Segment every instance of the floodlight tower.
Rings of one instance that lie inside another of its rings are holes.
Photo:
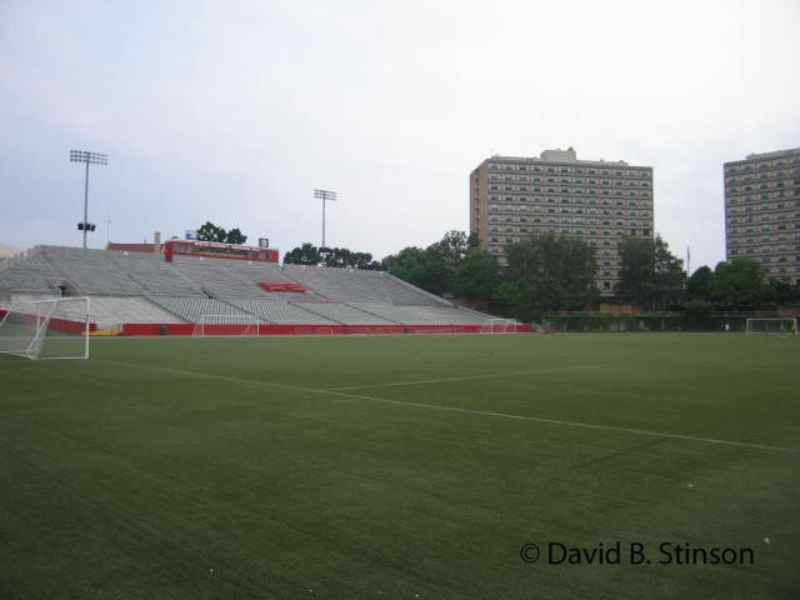
[[[325,248],[325,202],[336,202],[336,192],[332,192],[329,190],[314,190],[314,198],[322,198],[322,244],[321,248]]]
[[[326,223],[325,210],[327,201],[336,201],[337,197],[336,192],[330,191],[329,190],[315,189],[314,192],[314,198],[322,198],[322,243],[321,247],[325,247],[326,241]]]
[[[102,165],[107,165],[108,155],[88,151],[76,150],[70,150],[70,161],[85,163],[84,211],[83,221],[78,223],[78,230],[83,232],[83,248],[87,249],[87,235],[89,231],[95,231],[96,226],[88,221],[88,198],[89,176],[89,164]]]

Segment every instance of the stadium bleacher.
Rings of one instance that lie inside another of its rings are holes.
[[[309,303],[307,304],[297,305],[310,312],[314,313],[337,323],[348,325],[387,325],[392,324],[392,322],[377,315],[360,310],[356,307],[345,304],[337,303]]]
[[[190,297],[149,296],[149,300],[163,309],[185,321],[195,323],[199,322],[203,316],[213,315],[218,316],[224,315],[230,318],[232,322],[241,322],[245,323],[253,321],[253,315],[230,304],[209,298]]]
[[[142,295],[144,289],[128,275],[120,270],[111,259],[111,253],[100,250],[95,250],[46,246],[42,246],[42,253],[44,257],[64,279],[71,283],[79,295],[130,296]]]
[[[94,321],[100,329],[136,324],[188,327],[210,316],[223,318],[227,323],[260,323],[264,326],[357,327],[387,332],[414,326],[435,327],[441,326],[480,327],[490,322],[490,316],[456,306],[385,272],[298,265],[280,266],[274,263],[178,256],[168,263],[159,255],[130,252],[90,250],[52,246],[39,246],[0,264],[0,302],[15,295],[90,296]]]
[[[138,284],[147,295],[181,296],[204,296],[202,291],[193,280],[185,276],[171,264],[164,261],[162,257],[153,255],[131,252],[116,252],[110,253],[110,259],[120,271],[127,274],[131,280]]]
[[[352,303],[353,307],[389,321],[400,324],[410,325],[423,324],[432,325],[445,324],[468,325],[479,325],[487,322],[491,317],[474,312],[452,306],[417,306],[407,305],[403,306],[387,304],[369,303]]]
[[[447,302],[410,285],[382,271],[359,270],[299,265],[286,265],[283,269],[283,274],[315,291],[330,301],[341,302],[364,302],[418,305],[447,305]]]
[[[279,302],[258,299],[250,300],[243,300],[229,299],[228,302],[244,311],[255,315],[265,322],[280,324],[334,325],[335,322],[317,313],[304,309],[302,304]]]

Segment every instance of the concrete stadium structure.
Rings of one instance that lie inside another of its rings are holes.
[[[92,319],[96,329],[131,335],[162,334],[189,334],[206,315],[223,316],[226,323],[236,325],[257,322],[261,333],[401,333],[443,330],[469,332],[479,331],[494,322],[490,316],[460,307],[411,285],[385,272],[295,265],[280,266],[276,263],[179,256],[167,263],[161,255],[48,246],[39,246],[0,264],[0,303],[10,304],[12,297],[91,297]],[[526,326],[515,325],[514,330],[529,330]],[[219,333],[232,333],[221,328]]]

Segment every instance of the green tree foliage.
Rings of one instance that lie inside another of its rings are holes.
[[[658,235],[654,240],[639,238],[627,238],[620,243],[620,252],[622,263],[621,275],[617,288],[617,295],[624,301],[650,308],[664,308],[682,302],[686,283],[686,276],[683,270],[682,261],[670,252],[667,243]]]
[[[234,228],[228,232],[223,228],[208,221],[197,230],[197,239],[203,241],[207,241],[232,244],[244,244],[248,237],[244,235],[239,228]]]
[[[454,293],[456,286],[456,275],[469,249],[469,239],[465,232],[452,230],[446,233],[442,239],[428,247],[426,251],[430,254],[428,264],[444,277],[441,286],[444,291]]]
[[[655,293],[655,246],[652,240],[644,238],[626,238],[620,244],[619,248],[622,266],[616,292],[619,297],[626,302],[638,305],[649,305]]]
[[[765,272],[759,263],[753,259],[741,257],[735,257],[728,261],[720,262],[715,269],[712,288],[712,296],[718,304],[728,307],[753,307],[764,299],[766,290]]]
[[[284,264],[291,264],[314,265],[323,264],[330,267],[350,267],[362,269],[381,269],[380,263],[374,261],[371,253],[363,252],[354,252],[346,248],[330,248],[326,247],[318,248],[310,243],[305,243],[301,246],[295,248],[284,255]]]
[[[499,269],[496,257],[486,250],[479,247],[470,247],[455,270],[454,285],[453,291],[456,296],[475,301],[485,301],[492,297],[499,282]]]
[[[773,279],[768,281],[764,291],[763,301],[781,306],[796,304],[800,303],[800,281],[795,286],[783,281]]]
[[[207,241],[224,243],[227,238],[227,234],[226,230],[208,221],[197,230],[197,239],[203,241]]]
[[[322,259],[318,248],[310,243],[304,243],[302,246],[294,248],[289,252],[285,253],[283,263],[288,264],[315,265],[322,263]]]
[[[523,312],[530,313],[563,309],[578,309],[597,299],[597,291],[593,281],[596,266],[593,248],[587,242],[575,237],[546,234],[531,239],[509,245],[506,252],[508,263],[505,274],[505,280],[511,283],[499,290],[499,299],[514,302]]]
[[[686,273],[683,267],[683,261],[671,253],[667,243],[659,236],[655,237],[655,290],[656,294],[653,304],[654,308],[666,308],[680,304],[685,300],[686,280]]]
[[[319,252],[325,265],[332,267],[350,267],[362,269],[380,269],[380,263],[373,261],[373,257],[371,253],[365,252],[355,252],[345,248],[333,247],[335,248],[320,248]]]
[[[492,296],[497,279],[497,263],[495,258],[487,252],[481,249],[477,234],[468,235],[464,232],[453,230],[446,233],[442,239],[425,248],[413,247],[404,248],[398,254],[385,257],[382,262],[385,269],[395,276],[435,294],[452,294],[473,300],[486,301]]]
[[[712,293],[714,276],[714,272],[709,267],[704,265],[696,270],[688,279],[687,288],[687,292],[690,299],[695,300],[710,300]]]
[[[231,244],[236,244],[238,245],[245,244],[247,240],[247,236],[243,235],[239,228],[235,228],[227,232],[226,243]]]
[[[382,261],[385,269],[395,276],[435,294],[442,294],[449,291],[446,287],[448,277],[442,253],[416,247],[406,247],[396,255],[390,255]]]

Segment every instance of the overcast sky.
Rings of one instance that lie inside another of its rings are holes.
[[[407,245],[428,245],[450,229],[468,229],[468,173],[491,153],[537,156],[543,149],[574,146],[579,158],[617,160],[654,167],[655,228],[682,258],[690,243],[693,268],[724,259],[722,163],[753,153],[800,146],[800,1],[540,2],[397,1],[375,2],[198,2],[61,2],[0,0],[0,243],[23,248],[39,243],[80,244],[76,223],[82,218],[83,171],[67,159],[71,147],[108,153],[110,164],[92,171],[89,218],[99,226],[90,239],[93,247],[105,245],[109,217],[113,241],[151,241],[154,229],[170,238],[209,219],[227,228],[238,226],[254,241],[263,234],[284,252],[305,241],[320,243],[321,209],[311,192],[317,186],[338,191],[339,201],[328,208],[328,243],[383,256]]]

